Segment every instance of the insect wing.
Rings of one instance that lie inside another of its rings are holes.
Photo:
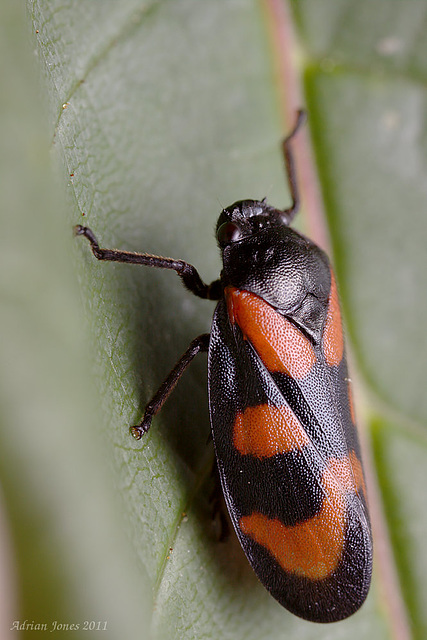
[[[294,613],[306,619],[321,622],[335,621],[347,617],[361,606],[369,588],[372,560],[372,545],[356,431],[351,419],[347,371],[344,352],[339,363],[328,364],[325,357],[328,347],[331,353],[337,349],[333,339],[328,338],[328,346],[311,344],[303,333],[260,298],[250,293],[229,287],[224,300],[219,301],[213,320],[209,353],[209,380],[210,408],[213,436],[223,490],[232,521],[243,548],[259,579],[280,603]]]

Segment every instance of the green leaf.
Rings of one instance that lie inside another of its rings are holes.
[[[365,411],[372,427],[373,445],[380,487],[409,626],[414,638],[425,638],[427,633],[427,595],[425,538],[427,533],[427,518],[422,478],[427,461],[427,402],[424,382],[427,377],[427,344],[425,333],[427,322],[427,283],[426,150],[425,85],[427,42],[424,35],[427,22],[427,4],[420,2],[391,3],[386,1],[334,2],[304,0],[293,4],[301,32],[305,57],[305,84],[314,141],[346,317],[354,354],[366,388]]]
[[[28,0],[32,35],[25,34],[20,3],[10,0],[0,8],[6,87],[2,100],[2,189],[4,217],[1,236],[2,356],[0,469],[16,559],[20,610],[6,618],[6,630],[10,620],[69,623],[105,620],[110,637],[195,638],[390,638],[408,618],[414,638],[425,638],[427,589],[423,543],[427,529],[423,495],[426,412],[425,380],[426,266],[424,78],[425,46],[422,36],[427,4],[413,0],[401,4],[375,0],[299,0],[292,3],[311,131],[352,350],[360,375],[360,407],[372,428],[374,457],[403,599],[397,617],[384,581],[380,558],[369,598],[359,614],[332,627],[306,623],[283,610],[258,583],[234,536],[219,544],[211,520],[212,462],[206,394],[206,360],[202,355],[193,363],[141,443],[130,440],[128,427],[140,419],[144,406],[193,337],[208,330],[213,306],[188,294],[173,273],[95,261],[84,238],[72,239],[72,225],[88,222],[103,246],[172,256],[193,263],[207,282],[217,277],[221,267],[212,232],[221,207],[241,198],[263,198],[281,207],[289,203],[279,146],[282,130],[272,33],[267,20],[276,2],[204,1]],[[47,135],[63,182],[59,187],[49,166]],[[39,78],[31,67],[28,39],[38,58]],[[45,88],[43,115],[35,83]]]
[[[112,471],[111,451],[98,425],[102,423],[92,371],[93,353],[87,331],[72,263],[72,232],[65,215],[63,194],[52,170],[46,116],[41,106],[24,7],[19,1],[0,4],[0,59],[2,90],[0,99],[1,159],[0,310],[1,342],[0,373],[0,451],[1,497],[0,560],[1,575],[0,634],[2,638],[17,637],[16,629],[22,629],[22,637],[59,637],[81,636],[85,625],[101,629],[104,638],[144,637],[144,625],[148,628],[151,596],[143,570],[135,567],[134,554],[123,526],[126,516]],[[74,625],[74,630],[66,631],[66,625]]]

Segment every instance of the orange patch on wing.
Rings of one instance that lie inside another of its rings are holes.
[[[338,365],[342,360],[344,349],[344,342],[342,325],[340,308],[335,278],[331,269],[331,284],[328,309],[326,322],[323,337],[323,350],[326,361],[330,366]]]
[[[311,518],[294,526],[286,526],[278,519],[271,519],[261,513],[255,512],[240,519],[239,526],[243,532],[269,551],[284,570],[293,574],[313,580],[322,580],[333,574],[337,568],[344,548],[347,518],[346,494],[355,491],[355,481],[364,482],[360,463],[352,451],[349,458],[331,459],[322,476],[321,482],[325,495],[321,510]]]
[[[349,406],[351,418],[353,425],[357,424],[356,423],[354,406],[353,399],[352,389],[350,380],[347,381],[348,388],[348,392]]]
[[[302,449],[303,446],[308,445],[310,441],[304,429],[290,408],[285,405],[277,407],[265,404],[252,407],[248,407],[244,412],[237,414],[233,427],[233,444],[242,455],[252,455],[260,458],[269,457],[296,449]]]
[[[352,451],[349,455],[350,462],[352,469],[354,480],[356,486],[356,490],[362,489],[364,495],[366,499],[367,496],[366,487],[363,470],[362,464],[354,451]]]
[[[268,370],[287,373],[293,378],[302,379],[309,373],[316,360],[315,352],[311,343],[298,329],[261,298],[255,294],[228,286],[225,291],[229,318],[232,323],[237,323],[241,330],[245,339],[249,340]]]

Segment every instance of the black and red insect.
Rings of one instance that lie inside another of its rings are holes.
[[[140,425],[130,428],[134,438],[141,438],[195,355],[208,350],[209,405],[213,439],[224,496],[236,532],[249,561],[262,583],[283,606],[305,620],[331,622],[346,618],[359,609],[368,594],[372,568],[372,542],[361,456],[354,417],[350,379],[348,375],[336,282],[327,255],[306,237],[289,227],[300,205],[290,141],[304,120],[304,113],[299,111],[296,126],[282,144],[293,206],[281,211],[263,201],[242,200],[221,211],[217,225],[217,238],[224,262],[220,278],[207,286],[194,267],[184,261],[150,255],[101,248],[89,227],[76,226],[76,233],[88,238],[95,258],[175,270],[192,294],[218,301],[210,332],[195,339],[148,404]]]

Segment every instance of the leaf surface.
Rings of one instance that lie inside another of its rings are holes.
[[[96,263],[84,239],[71,239],[72,224],[90,224],[103,246],[170,256],[193,263],[207,282],[217,278],[221,266],[212,231],[221,208],[241,198],[263,198],[281,207],[289,203],[278,143],[283,133],[272,36],[266,17],[270,3],[183,0],[179,2],[31,0],[28,9],[49,118],[48,125],[55,159],[59,159],[67,206],[63,206],[44,157],[18,164],[21,222],[8,221],[13,244],[4,241],[4,264],[19,264],[15,279],[3,285],[13,309],[7,323],[5,406],[2,462],[6,503],[17,541],[19,577],[43,575],[40,591],[23,590],[22,618],[81,621],[82,616],[108,618],[111,637],[270,639],[283,638],[391,638],[397,629],[379,567],[367,602],[359,614],[337,625],[325,626],[303,622],[283,610],[258,583],[233,535],[224,543],[218,543],[211,522],[212,462],[206,394],[206,356],[196,358],[142,442],[131,441],[127,427],[139,420],[145,404],[194,336],[209,330],[213,304],[191,297],[174,274],[126,265]],[[423,545],[427,522],[422,506],[426,445],[425,349],[427,252],[424,86],[425,69],[424,4],[413,0],[401,4],[379,1],[299,0],[291,3],[309,120],[352,352],[358,370],[360,411],[367,418],[387,524],[403,596],[400,602],[415,638],[425,638],[427,588]],[[21,158],[42,121],[23,100],[25,82],[15,96],[21,123]],[[70,265],[75,263],[86,319],[82,320]],[[24,545],[29,525],[38,545]],[[23,238],[22,255],[7,249]],[[35,404],[19,400],[32,388]],[[126,634],[120,626],[124,618],[132,631]],[[15,59],[15,77],[20,77],[20,59]],[[36,418],[37,430],[26,431]]]

